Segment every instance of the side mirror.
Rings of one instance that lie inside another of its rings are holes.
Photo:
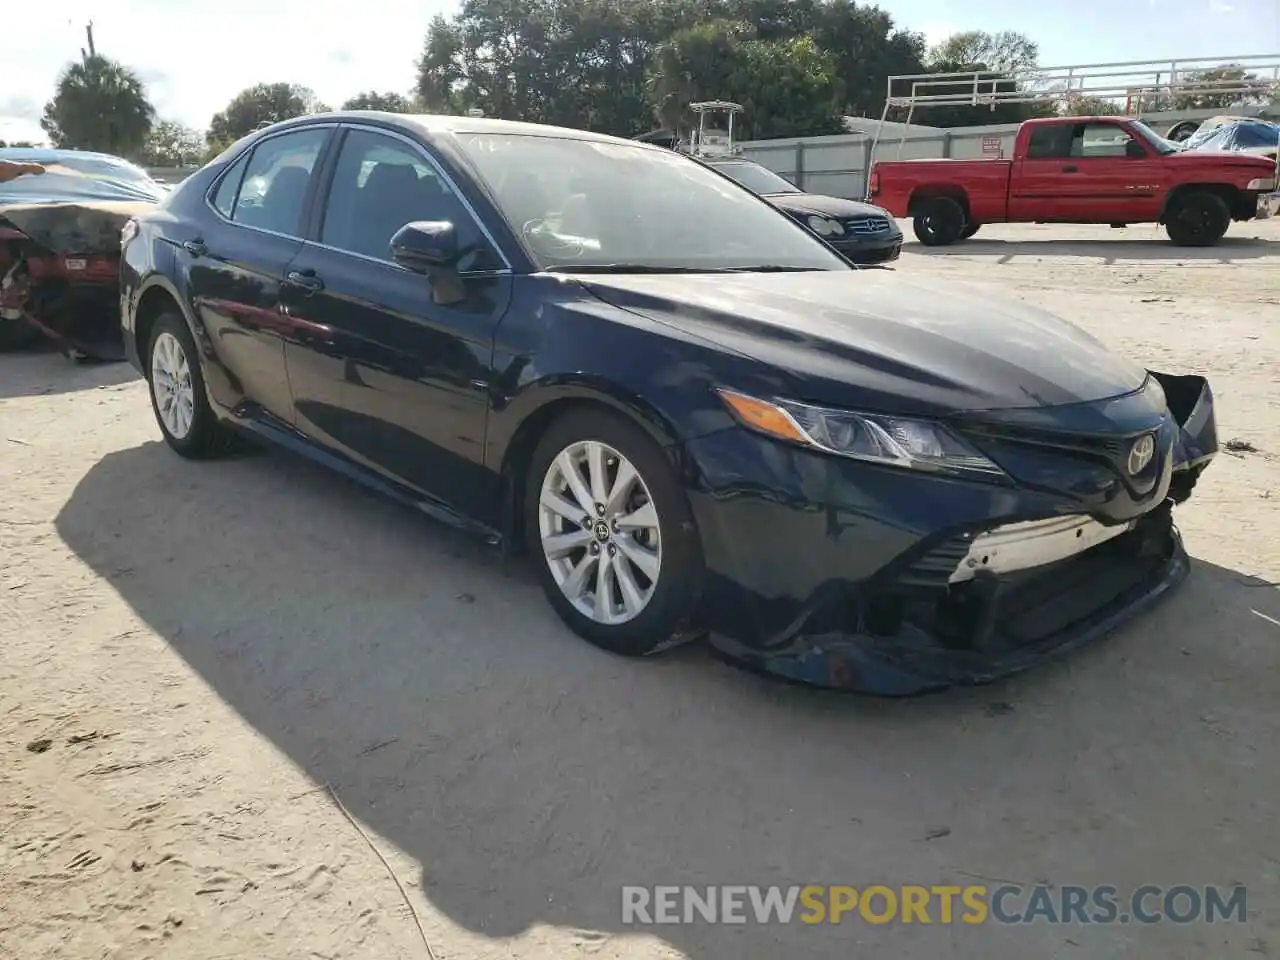
[[[1126,158],[1145,158],[1147,155],[1146,151],[1138,141],[1130,139],[1126,142],[1125,151]]]
[[[420,273],[427,273],[453,267],[459,256],[456,232],[453,224],[448,221],[415,221],[402,226],[392,237],[390,244],[393,260],[402,267]]]

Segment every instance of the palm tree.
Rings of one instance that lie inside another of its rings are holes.
[[[41,124],[56,147],[92,150],[123,156],[136,156],[143,148],[154,121],[155,111],[147,97],[143,83],[132,70],[113,60],[96,54],[88,54],[81,62],[68,65],[59,78],[54,97],[45,107]]]

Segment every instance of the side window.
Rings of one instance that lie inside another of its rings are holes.
[[[221,180],[213,199],[213,206],[226,218],[233,219],[236,206],[236,200],[249,158],[247,153],[235,162]]]
[[[235,222],[291,236],[301,236],[300,220],[313,169],[329,133],[329,128],[313,128],[273,137],[256,146],[249,157],[232,218]]]
[[[1121,127],[1114,124],[1098,124],[1082,124],[1077,127],[1078,135],[1073,139],[1072,156],[1082,158],[1106,158],[1125,157],[1128,145],[1134,139]]]
[[[326,202],[320,240],[324,245],[391,263],[390,240],[403,225],[415,221],[450,221],[454,226],[461,252],[473,254],[471,270],[498,269],[502,264],[466,207],[437,173],[419,149],[399,139],[365,130],[350,130],[343,143]]]
[[[1036,126],[1032,130],[1028,144],[1027,159],[1065,159],[1071,155],[1072,133],[1074,126],[1059,123]]]

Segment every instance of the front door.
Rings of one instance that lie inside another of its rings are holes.
[[[344,129],[318,223],[287,271],[284,307],[296,333],[284,350],[299,429],[340,452],[440,500],[462,514],[489,522],[496,501],[496,477],[483,466],[485,429],[489,398],[493,333],[510,300],[511,276],[505,261],[425,148],[398,134],[356,126]],[[408,221],[452,221],[462,248],[471,250],[465,280],[452,297],[435,288],[429,277],[397,265],[391,257],[390,238]]]
[[[1072,124],[1046,124],[1033,130],[1026,155],[1014,171],[1010,213],[1012,219],[1054,222],[1121,223],[1154,221],[1158,212],[1165,164],[1144,139],[1135,136],[1123,122],[1102,120]]]
[[[236,380],[233,396],[215,398],[224,403],[246,398],[281,420],[293,422],[292,399],[286,379],[280,309],[281,287],[286,267],[302,247],[304,204],[325,143],[336,128],[327,126],[288,133],[265,140],[230,167],[218,183],[211,201],[219,216],[208,218],[203,235],[188,238],[177,255],[187,259],[191,299],[221,364]]]

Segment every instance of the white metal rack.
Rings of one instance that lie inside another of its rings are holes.
[[[1141,116],[1145,106],[1157,98],[1233,94],[1241,99],[1280,96],[1280,54],[1104,63],[1041,68],[1018,72],[977,71],[889,76],[887,82],[886,99],[873,142],[873,157],[890,110],[895,107],[907,107],[907,115],[899,142],[899,159],[916,108],[943,106],[989,106],[1043,102],[1061,103],[1084,97],[1124,101],[1126,114]],[[1193,74],[1236,68],[1255,78],[1206,80]]]

